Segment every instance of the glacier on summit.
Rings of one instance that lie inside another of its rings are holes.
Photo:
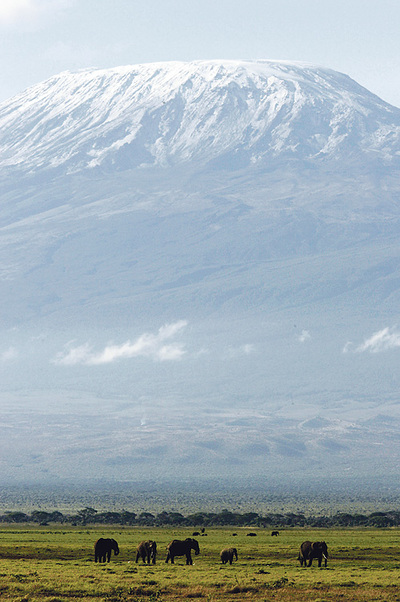
[[[361,87],[348,77],[331,70],[300,64],[266,61],[199,61],[190,63],[164,63],[122,67],[108,70],[90,70],[73,73],[65,72],[31,88],[5,104],[0,119],[0,144],[3,166],[19,166],[36,170],[63,167],[64,172],[74,172],[100,166],[121,169],[152,165],[167,166],[193,161],[204,164],[225,159],[225,166],[253,164],[257,165],[273,158],[335,158],[348,152],[380,153],[389,161],[393,159],[391,149],[394,142],[399,143],[400,126],[394,109]]]
[[[1,300],[0,391],[4,420],[3,478],[11,481],[42,480],[103,478],[113,480],[207,477],[251,478],[352,475],[393,477],[398,465],[399,387],[400,217],[400,109],[390,106],[345,75],[309,64],[267,61],[212,61],[146,64],[59,74],[0,104],[0,290]]]

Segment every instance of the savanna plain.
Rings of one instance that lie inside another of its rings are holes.
[[[200,546],[200,555],[193,557],[194,565],[186,566],[184,557],[176,558],[174,565],[165,563],[167,545],[173,538],[182,539],[192,536],[193,528],[172,528],[104,526],[46,526],[9,525],[0,527],[0,596],[2,600],[61,602],[76,600],[117,602],[121,601],[144,602],[199,599],[211,602],[241,600],[270,601],[287,601],[306,600],[318,602],[336,600],[363,601],[400,601],[400,528],[382,529],[285,529],[276,537],[272,537],[270,529],[229,527],[206,529],[206,535],[196,537]],[[328,567],[319,568],[315,559],[311,568],[301,567],[297,559],[299,547],[304,540],[327,541],[329,556]],[[111,557],[111,563],[99,564],[94,562],[93,544],[100,537],[110,537],[117,540],[121,554]],[[155,539],[158,549],[157,564],[149,565],[135,562],[137,544],[143,539]],[[221,565],[219,554],[223,547],[237,547],[238,561],[230,565]],[[247,535],[250,531],[257,534],[251,538]]]

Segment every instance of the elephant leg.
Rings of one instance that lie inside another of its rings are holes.
[[[322,557],[320,555],[318,558],[318,567],[321,568],[322,561]]]
[[[311,567],[312,566],[312,562],[313,558],[311,557],[310,557],[308,565],[308,567]]]

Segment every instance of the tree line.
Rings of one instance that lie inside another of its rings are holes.
[[[226,509],[218,513],[199,512],[185,516],[181,513],[164,511],[157,514],[146,512],[137,513],[125,510],[120,512],[110,511],[100,512],[93,508],[87,507],[71,515],[65,515],[58,511],[49,512],[41,510],[36,510],[28,514],[18,511],[9,511],[0,516],[0,523],[36,523],[42,525],[53,523],[77,525],[100,524],[112,524],[132,526],[181,526],[193,527],[238,526],[269,528],[300,527],[318,527],[322,528],[337,527],[400,527],[400,511],[376,512],[369,514],[353,514],[340,512],[332,516],[306,516],[301,513],[270,513],[263,515],[253,512],[242,513],[232,512]]]

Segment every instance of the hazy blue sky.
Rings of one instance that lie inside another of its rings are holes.
[[[107,67],[144,62],[217,58],[258,58],[308,61],[344,72],[392,104],[400,105],[400,0],[145,0],[4,0],[0,0],[0,61],[1,73],[0,100],[4,100],[27,87],[61,71],[90,67]]]

